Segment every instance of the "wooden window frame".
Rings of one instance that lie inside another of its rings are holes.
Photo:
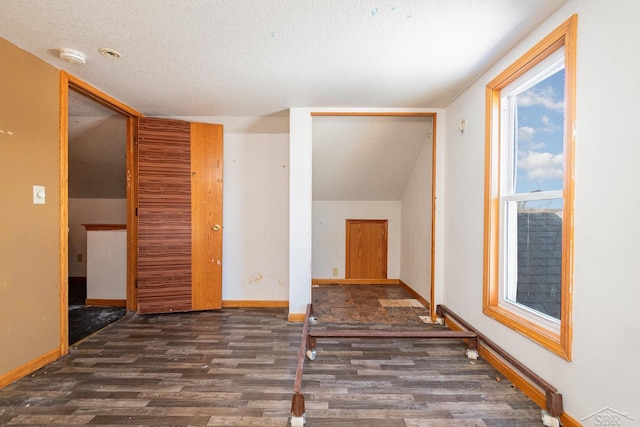
[[[576,52],[577,15],[573,15],[486,85],[485,174],[484,240],[483,306],[484,313],[525,336],[552,352],[567,360],[571,360],[573,268],[574,175]],[[517,313],[501,303],[500,282],[501,257],[500,250],[500,174],[503,167],[500,163],[500,145],[508,142],[501,141],[501,91],[564,45],[565,59],[565,99],[564,154],[565,158],[564,173],[562,242],[561,317],[559,330],[554,330]]]

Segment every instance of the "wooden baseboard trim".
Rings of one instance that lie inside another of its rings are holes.
[[[479,344],[479,354],[490,364],[494,367],[512,382],[519,389],[543,409],[545,408],[545,394],[540,390],[530,383],[507,364],[498,356],[494,354],[488,349]],[[569,415],[565,412],[560,415],[560,419],[563,427],[579,427],[583,425],[574,418]]]
[[[428,301],[417,292],[404,282],[401,280],[399,280],[399,285],[401,286],[412,296],[427,308],[430,308],[430,302]]]
[[[222,308],[285,308],[289,307],[289,300],[222,300]]]
[[[60,348],[57,348],[19,367],[0,376],[0,389],[32,373],[46,365],[60,358],[61,353]]]
[[[580,427],[584,425],[581,422],[569,415],[565,412],[560,417],[561,422],[563,427]]]
[[[544,392],[531,383],[508,365],[505,361],[480,342],[478,349],[479,355],[509,380],[526,395],[544,410],[546,404],[546,397]],[[563,427],[580,427],[582,424],[565,412],[560,415]],[[461,331],[464,330],[453,321],[445,318],[445,324],[452,330]]]
[[[126,307],[126,299],[88,299],[85,301],[85,305],[92,306],[109,306]]]
[[[480,342],[478,350],[481,357],[483,358],[513,383],[517,387],[523,391],[526,395],[542,408],[545,407],[546,401],[544,392],[536,387],[519,374],[513,369],[503,360]],[[458,331],[463,330],[462,328],[453,321],[445,318],[445,323],[450,329]]]
[[[305,322],[306,317],[306,313],[289,313],[288,317],[288,321],[293,322]]]
[[[312,285],[332,285],[330,284],[339,285],[351,284],[364,285],[385,284],[392,285],[396,285],[400,284],[400,279],[335,279],[318,279],[312,279]]]

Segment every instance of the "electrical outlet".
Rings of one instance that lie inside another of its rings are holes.
[[[339,272],[339,269],[337,268],[333,268],[332,272],[332,276],[335,277],[337,277]]]

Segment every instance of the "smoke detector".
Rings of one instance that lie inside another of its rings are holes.
[[[59,57],[64,60],[71,63],[76,64],[82,65],[86,64],[86,55],[79,51],[73,49],[67,48],[59,48]]]

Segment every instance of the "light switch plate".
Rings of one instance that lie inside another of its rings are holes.
[[[33,188],[33,203],[36,204],[45,204],[46,193],[45,192],[45,188],[44,186],[40,186],[34,185]]]

